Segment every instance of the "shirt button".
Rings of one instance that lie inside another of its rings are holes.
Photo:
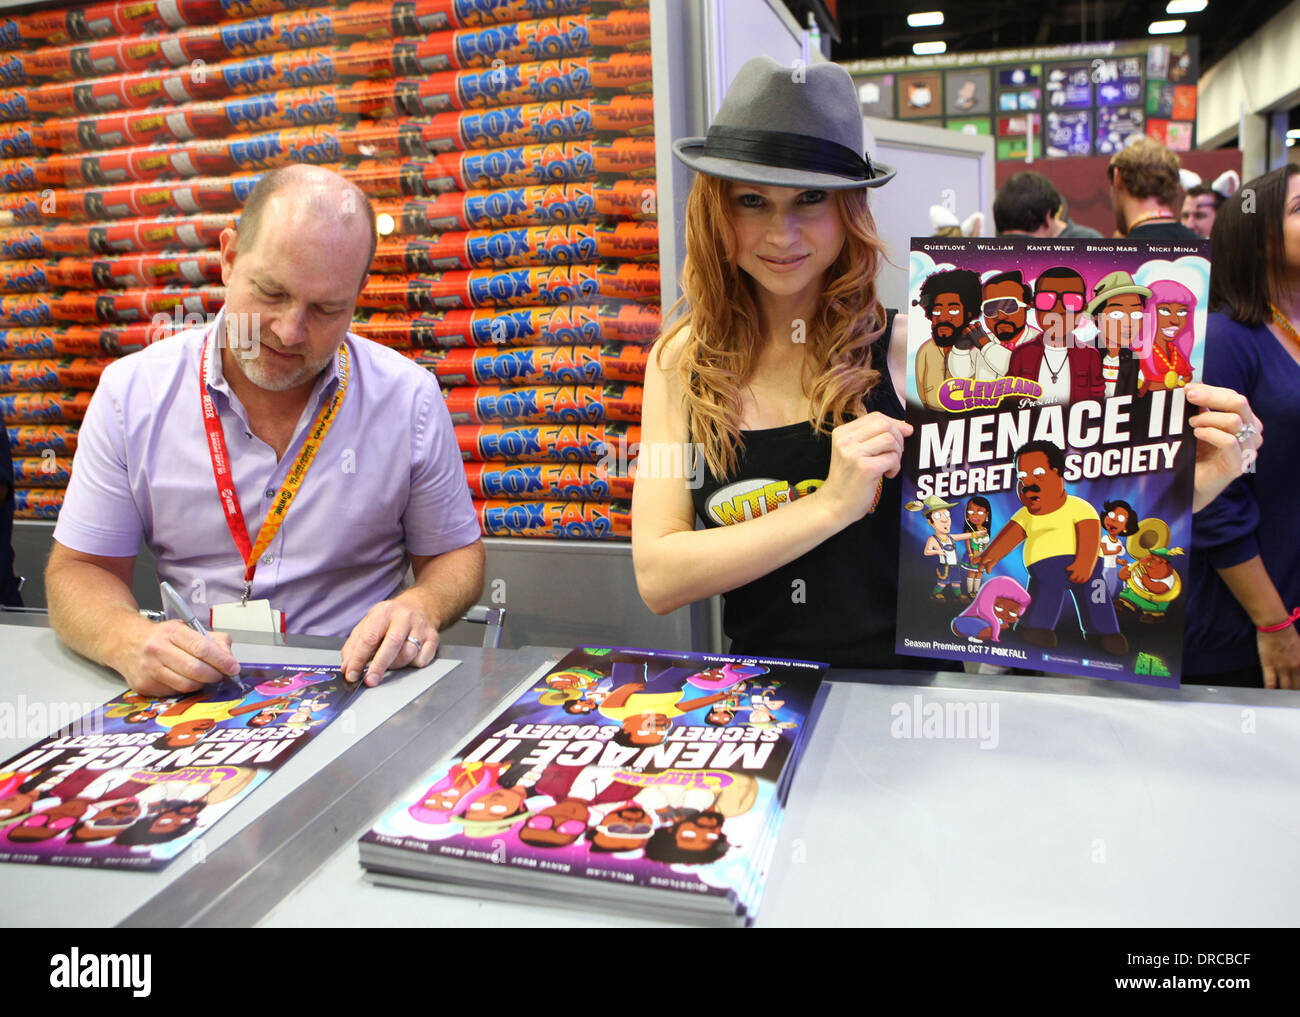
[[[262,563],[267,564],[272,564],[274,560],[274,556],[270,553],[266,553],[262,559]]]
[[[275,497],[275,490],[270,488],[269,488],[264,491],[264,496],[269,499]]]

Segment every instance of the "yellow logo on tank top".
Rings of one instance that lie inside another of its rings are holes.
[[[792,485],[786,481],[767,478],[753,478],[726,485],[715,492],[706,502],[706,512],[710,520],[719,524],[728,525],[754,519],[813,492],[823,484],[825,480],[816,478],[800,481]]]

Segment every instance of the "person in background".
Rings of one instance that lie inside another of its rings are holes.
[[[1111,159],[1107,169],[1112,205],[1118,230],[1128,239],[1195,243],[1199,237],[1179,222],[1176,210],[1182,207],[1179,158],[1153,137],[1142,136],[1135,139]]]
[[[1060,207],[1054,217],[1062,228],[1056,235],[1062,238],[1101,238],[1102,234],[1097,230],[1090,227],[1074,223],[1068,218],[1068,203],[1062,195]]]
[[[959,221],[954,212],[944,206],[932,205],[929,210],[929,217],[931,228],[931,236],[938,238],[955,238],[978,237],[983,234],[984,222],[984,214],[979,211],[972,212],[965,220]]]
[[[1300,476],[1287,447],[1275,456],[1260,455],[1250,471],[1195,517],[1187,594],[1184,682],[1300,689],[1300,639],[1293,625],[1300,613],[1300,531],[1295,522],[1295,508],[1300,502]],[[1234,388],[1247,398],[1261,422],[1292,444],[1300,427],[1300,289],[1300,167],[1290,164],[1252,181],[1219,209],[1212,236],[1215,253],[1211,273],[1204,369],[1206,383]],[[1253,193],[1251,207],[1243,206],[1242,194]]]
[[[14,476],[8,431],[0,420],[0,605],[7,607],[23,607],[19,589],[20,583],[14,571],[14,555],[12,543],[13,523],[15,505]]]
[[[1207,186],[1199,175],[1184,168],[1180,173],[1180,180],[1185,190],[1185,194],[1180,217],[1181,223],[1203,238],[1210,239],[1217,213],[1223,202],[1234,195],[1240,188],[1240,175],[1234,170],[1227,170]]]
[[[999,236],[1032,236],[1041,238],[1068,237],[1100,237],[1099,232],[1068,222],[1065,201],[1047,177],[1034,171],[1023,171],[1012,176],[1005,182],[996,195],[993,211],[996,231]]]

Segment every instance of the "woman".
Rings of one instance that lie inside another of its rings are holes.
[[[1295,508],[1300,502],[1300,477],[1291,458],[1285,455],[1259,457],[1254,469],[1196,517],[1187,596],[1186,681],[1288,688],[1300,688],[1300,639],[1293,625],[1300,600],[1300,531],[1295,522]],[[1215,256],[1211,277],[1205,363],[1205,380],[1243,392],[1260,418],[1274,434],[1293,436],[1300,432],[1300,334],[1300,169],[1291,164],[1250,182],[1219,210],[1213,233]],[[1251,206],[1243,207],[1244,196],[1251,195]]]
[[[714,594],[724,594],[724,627],[733,653],[817,659],[842,667],[949,669],[951,664],[894,654],[897,595],[901,449],[912,428],[902,420],[907,320],[883,309],[873,284],[883,256],[864,190],[888,182],[894,171],[863,158],[862,119],[848,72],[830,63],[792,70],[765,57],[741,67],[706,138],[676,143],[678,158],[699,172],[687,203],[683,317],[668,328],[646,370],[641,449],[651,463],[673,463],[673,448],[692,447],[705,466],[702,485],[660,470],[638,471],[633,502],[633,551],[639,591],[650,609],[661,614]],[[1198,489],[1217,490],[1240,473],[1241,448],[1232,436],[1250,410],[1227,394],[1192,385],[1189,400],[1219,410],[1191,419],[1207,451],[1198,468]],[[707,528],[695,530],[697,512]]]
[[[885,314],[873,282],[883,256],[864,190],[885,183],[894,173],[863,158],[862,117],[850,76],[829,63],[803,68],[799,74],[765,56],[745,63],[730,88],[707,139],[689,139],[674,146],[679,158],[699,172],[687,203],[687,256],[682,275],[686,313],[662,338],[646,374],[642,447],[691,447],[705,464],[703,485],[691,491],[681,477],[638,474],[634,496],[633,550],[639,590],[649,607],[660,614],[715,593],[726,594],[723,625],[734,653],[810,657],[841,666],[925,666],[922,661],[894,656],[900,484],[887,483],[899,470],[903,438],[912,428],[901,420],[905,319]],[[695,531],[696,511],[710,528]]]

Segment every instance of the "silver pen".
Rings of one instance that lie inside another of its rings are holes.
[[[159,584],[165,615],[174,615],[187,626],[201,635],[214,646],[221,647],[212,638],[210,633],[185,602],[168,582],[163,581]],[[225,676],[227,680],[234,682],[241,690],[247,692],[247,688],[238,676]]]

